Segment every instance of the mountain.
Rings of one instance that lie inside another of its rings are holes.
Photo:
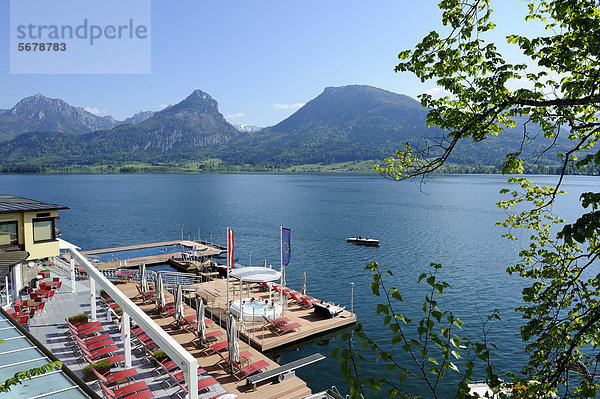
[[[204,92],[197,90],[177,104],[155,113],[150,117],[137,124],[123,124],[108,130],[102,130],[78,135],[60,132],[43,132],[39,131],[24,133],[0,146],[0,165],[10,166],[16,163],[23,165],[32,164],[50,166],[110,162],[136,161],[153,162],[158,160],[177,161],[203,156],[208,146],[222,146],[242,134],[228,123],[219,111],[217,102]]]
[[[259,131],[263,129],[264,128],[244,123],[238,122],[233,125],[238,131],[242,132],[251,133]]]
[[[151,117],[137,124],[131,125],[121,125],[107,131],[95,132],[85,138],[90,142],[105,148],[111,148],[115,151],[130,153],[147,153],[158,156],[164,152],[172,152],[193,153],[196,148],[225,144],[241,134],[232,125],[228,123],[219,111],[217,102],[201,90],[196,90],[181,102],[156,113]]]
[[[22,99],[12,109],[0,111],[0,135],[6,138],[28,131],[43,131],[66,132],[81,134],[97,130],[110,129],[120,124],[111,116],[99,117],[79,107],[72,106],[60,99],[51,99],[40,94]]]
[[[416,148],[423,146],[424,141],[435,144],[443,132],[437,127],[426,127],[427,110],[411,97],[368,86],[355,86],[329,87],[286,119],[275,125],[256,132],[241,132],[226,121],[219,111],[217,102],[201,90],[196,90],[182,101],[159,112],[141,112],[128,119],[129,123],[107,129],[77,134],[71,130],[50,132],[38,130],[24,133],[0,145],[0,166],[6,168],[50,167],[57,168],[72,165],[104,164],[115,165],[136,161],[161,165],[180,165],[190,161],[205,161],[220,167],[237,169],[252,168],[283,168],[294,165],[381,160],[392,155],[408,141]],[[523,126],[517,123],[517,127],[478,143],[461,142],[457,145],[448,161],[459,165],[500,167],[507,153],[520,151],[523,139]],[[543,150],[546,142],[538,127],[528,124],[528,158]],[[555,154],[564,144],[560,138],[555,149],[546,153],[542,163],[550,166],[557,165]],[[0,121],[15,110],[21,112],[21,106],[0,113]],[[36,101],[43,106],[46,102],[42,96]],[[427,155],[431,157],[438,155],[434,149]]]
[[[394,153],[404,142],[435,134],[437,130],[427,128],[425,123],[427,111],[420,103],[410,97],[369,86],[354,85],[350,86],[326,88],[319,96],[310,101],[288,118],[273,126],[243,137],[231,144],[232,149],[222,153],[222,157],[229,162],[238,162],[250,164],[271,164],[283,166],[301,163],[326,163],[372,159],[382,159]]]
[[[132,117],[127,118],[121,123],[126,124],[137,124],[142,122],[154,116],[155,112],[153,111],[140,111],[132,116]]]

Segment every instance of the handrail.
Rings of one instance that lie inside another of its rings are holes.
[[[109,281],[103,272],[94,267],[87,258],[74,249],[70,249],[71,256],[75,259],[88,275],[90,283],[90,298],[92,309],[92,319],[95,315],[95,288],[96,284],[106,292],[123,311],[123,330],[125,350],[125,359],[130,361],[130,341],[129,320],[130,316],[144,331],[171,359],[175,361],[184,372],[184,376],[188,387],[196,387],[198,383],[197,374],[198,364],[196,359],[188,352],[172,337],[168,334],[158,325],[129,298]],[[189,389],[189,399],[198,399],[198,389]]]

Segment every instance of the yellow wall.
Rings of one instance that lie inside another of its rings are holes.
[[[18,221],[18,228],[19,244],[24,246],[24,250],[30,253],[28,260],[36,260],[59,255],[59,244],[57,240],[52,242],[36,243],[33,242],[33,226],[32,219],[36,218],[36,213],[48,213],[48,211],[37,211],[35,212],[16,213],[4,214],[0,214],[0,221]],[[55,217],[58,215],[58,211],[54,210],[55,211],[49,211],[51,217]]]

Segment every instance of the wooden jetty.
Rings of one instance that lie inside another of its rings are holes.
[[[296,376],[292,376],[281,381],[269,381],[259,384],[255,387],[244,379],[239,379],[231,376],[218,355],[210,354],[207,350],[198,348],[193,342],[195,338],[195,334],[176,327],[173,316],[162,317],[157,314],[155,305],[142,303],[137,291],[135,283],[126,282],[115,285],[130,298],[160,326],[196,358],[199,366],[203,368],[229,392],[241,399],[299,399],[310,395],[311,391],[303,380]],[[264,359],[269,365],[266,370],[278,369],[279,365],[255,349],[240,340],[240,351],[249,351],[252,355],[250,359],[252,363]],[[227,333],[215,322],[208,327],[210,332],[216,329],[222,330],[224,340]],[[196,314],[194,310],[187,308],[185,314]],[[173,300],[171,293],[165,293],[169,300]]]
[[[176,241],[171,241],[136,245],[85,251],[80,252],[85,256],[92,256],[104,253],[119,252],[138,249],[160,247],[167,247],[177,245],[188,248],[189,252],[195,245],[197,248],[197,257],[206,257],[219,255],[223,250],[220,246],[212,246],[204,241],[198,242],[183,240]],[[148,256],[132,258],[125,258],[113,261],[94,263],[100,269],[106,269],[124,267],[136,267],[143,263],[147,265],[166,263],[173,259],[183,258],[181,250],[180,252],[162,253]],[[186,271],[189,266],[186,262],[182,262],[181,270]],[[174,267],[178,267],[179,263],[174,263]],[[197,268],[194,266],[194,270]]]
[[[253,322],[245,321],[241,324],[240,337],[252,346],[263,352],[282,347],[335,330],[350,326],[356,323],[356,315],[347,310],[342,311],[338,316],[325,319],[320,317],[311,309],[305,309],[289,300],[284,316],[290,319],[289,323],[298,323],[302,326],[296,331],[278,335],[268,329],[263,322]],[[222,320],[223,324],[226,312],[227,285],[225,279],[218,279],[195,285],[196,291],[195,296],[201,297],[207,305],[207,311],[211,313],[213,319]],[[249,291],[250,297],[269,299],[269,293],[260,287],[263,285],[255,284]],[[234,283],[230,285],[230,300],[239,299],[239,293],[238,284]],[[248,295],[245,284],[243,296],[247,299]],[[278,296],[278,293],[272,292],[273,297]]]

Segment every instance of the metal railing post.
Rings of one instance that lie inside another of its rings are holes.
[[[88,274],[89,278],[89,282],[90,292],[89,296],[90,300],[91,314],[91,321],[97,321],[96,306],[96,297],[95,280]]]
[[[354,314],[353,309],[353,298],[354,286],[354,282],[351,282],[351,313]]]
[[[70,267],[71,287],[71,293],[76,293],[75,278],[75,261],[72,257],[70,260]]]
[[[130,324],[130,318],[128,312],[122,311],[122,321],[121,319],[122,326],[122,335],[124,347],[125,367],[130,369],[132,365],[131,347]]]

